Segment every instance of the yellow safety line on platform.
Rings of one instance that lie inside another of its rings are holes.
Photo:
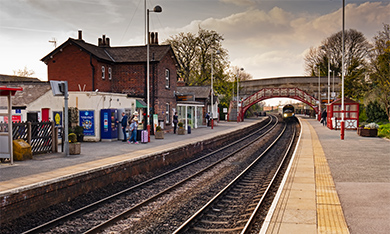
[[[349,234],[349,230],[347,226],[340,202],[330,170],[324,152],[317,135],[315,131],[311,125],[309,125],[312,138],[314,156],[315,168],[316,192],[317,214],[317,233],[344,233]]]

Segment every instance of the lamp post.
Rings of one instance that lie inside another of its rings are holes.
[[[214,52],[212,52],[211,57],[211,109],[210,113],[211,121],[211,129],[213,129],[214,123],[214,116],[213,114],[214,110],[214,106],[213,101],[214,103],[213,97],[214,99],[213,83],[214,77],[213,79],[214,68],[213,70],[214,62]],[[216,52],[217,55],[221,53],[220,52],[218,49]]]
[[[241,114],[239,111],[239,99],[240,101],[239,96],[239,71],[243,71],[245,69],[241,68],[237,70],[237,124],[240,120]]]
[[[326,51],[326,53],[328,65],[327,73],[328,77],[328,102],[327,102],[329,105],[330,101],[330,62],[328,50],[324,44],[323,46],[321,46],[322,49]]]
[[[344,140],[344,126],[345,128],[344,121],[344,76],[345,70],[344,66],[345,52],[345,40],[344,36],[345,20],[345,0],[343,0],[342,22],[342,88],[341,113],[341,122],[340,124],[341,130],[340,134],[341,140]]]
[[[148,138],[148,142],[150,142],[150,75],[149,60],[150,62],[149,53],[150,48],[149,25],[149,12],[154,12],[158,13],[162,12],[162,9],[159,5],[155,6],[153,10],[146,9],[147,19],[146,25],[147,27],[146,44],[147,42],[147,78],[146,76],[147,82],[147,124]]]
[[[318,116],[317,118],[319,122],[321,118],[321,103],[320,88],[320,66],[315,65],[315,67],[318,67]]]

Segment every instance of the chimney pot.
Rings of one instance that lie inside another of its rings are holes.
[[[82,40],[82,30],[78,30],[78,39],[81,40]]]

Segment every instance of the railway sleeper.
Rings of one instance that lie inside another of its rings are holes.
[[[217,225],[226,225],[230,223],[227,221],[219,221],[209,220],[203,219],[199,221],[202,223]]]
[[[232,228],[226,229],[228,228],[216,229],[207,229],[198,227],[194,227],[193,230],[201,233],[221,233],[236,232],[242,230],[242,228]]]

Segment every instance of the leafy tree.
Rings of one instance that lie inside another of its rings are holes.
[[[170,38],[164,42],[171,45],[179,62],[180,66],[178,72],[179,77],[183,78],[185,83],[188,85],[210,85],[211,81],[211,67],[213,66],[215,80],[225,79],[226,77],[223,72],[228,66],[228,51],[222,47],[223,36],[215,31],[200,28],[197,35],[190,33],[180,33],[177,35]]]
[[[386,113],[389,121],[390,121],[390,28],[389,24],[383,24],[383,30],[379,32],[374,38],[374,47],[370,51],[369,57],[371,73],[369,79],[370,83],[370,92],[367,93],[367,101],[377,100]]]

